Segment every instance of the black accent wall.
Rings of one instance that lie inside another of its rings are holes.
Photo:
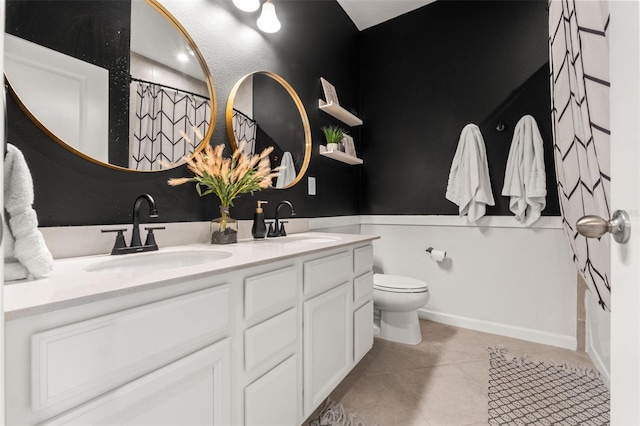
[[[559,214],[554,183],[550,124],[545,1],[439,1],[359,33],[337,2],[324,0],[292,0],[275,3],[282,28],[277,34],[261,34],[254,23],[258,15],[239,12],[230,1],[161,0],[195,39],[214,77],[218,106],[213,143],[227,143],[224,115],[228,94],[238,78],[257,70],[269,70],[283,76],[298,93],[309,115],[313,139],[313,155],[304,181],[288,190],[269,190],[239,197],[231,214],[240,219],[251,219],[257,199],[270,201],[265,207],[266,217],[272,217],[277,202],[286,199],[292,201],[300,217],[313,217],[364,214],[457,214],[457,207],[444,198],[450,164],[463,126],[471,121],[480,125],[487,145],[491,178],[497,204],[487,214],[508,214],[507,200],[499,196],[513,127],[519,117],[527,112],[537,118],[546,146],[549,196],[544,214]],[[185,167],[163,172],[137,173],[114,170],[81,159],[48,138],[8,97],[8,140],[23,150],[34,179],[36,209],[41,226],[129,224],[133,202],[138,195],[148,191],[157,201],[161,222],[202,221],[217,217],[218,200],[213,196],[199,198],[192,184],[169,188],[167,178],[191,175]],[[365,126],[349,129],[365,165],[351,166],[318,155],[318,146],[325,143],[320,127],[341,123],[318,109],[318,99],[323,96],[319,77],[324,77],[336,87],[341,105],[362,117]],[[317,196],[307,196],[307,176],[317,177]],[[498,120],[508,126],[502,134],[492,130]]]
[[[479,125],[485,141],[491,182],[496,205],[487,209],[487,215],[509,215],[508,198],[501,196],[506,162],[515,125],[522,115],[530,114],[536,119],[544,141],[547,178],[547,206],[542,215],[559,215],[552,147],[548,58],[546,1],[451,1],[441,0],[361,32],[361,109],[365,125],[362,131],[362,148],[364,163],[362,181],[362,214],[457,214],[459,207],[444,198],[450,169],[462,128],[470,122]],[[500,121],[507,127],[502,133],[494,129]]]
[[[265,207],[266,217],[271,217],[278,201],[288,199],[293,203],[299,216],[306,217],[358,214],[359,208],[359,169],[317,155],[318,145],[324,143],[320,128],[333,120],[317,109],[321,91],[320,76],[326,77],[338,87],[341,98],[348,105],[358,105],[358,31],[337,2],[320,0],[285,1],[275,5],[283,28],[276,34],[264,34],[258,31],[255,24],[258,14],[246,14],[236,9],[230,1],[197,2],[180,0],[161,0],[163,4],[189,32],[203,54],[213,75],[218,102],[218,108],[213,143],[228,143],[225,127],[224,113],[228,95],[235,82],[246,74],[258,70],[273,71],[287,80],[298,93],[306,108],[311,124],[315,152],[306,175],[317,177],[317,196],[308,196],[306,179],[291,189],[262,191],[253,195],[247,194],[239,197],[231,211],[233,216],[240,219],[251,219],[257,199],[270,201]],[[41,226],[94,225],[130,223],[133,203],[138,194],[148,192],[155,198],[160,216],[155,221],[172,222],[209,220],[218,216],[218,199],[213,196],[200,198],[191,184],[170,188],[166,183],[168,178],[191,175],[185,167],[163,172],[137,173],[114,170],[87,161],[76,156],[51,140],[8,98],[8,140],[22,150],[30,167],[35,187],[35,206]],[[61,41],[76,44],[76,38]],[[17,3],[30,3],[24,0]]]

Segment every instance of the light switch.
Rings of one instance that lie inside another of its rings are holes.
[[[316,195],[316,178],[314,177],[308,177],[308,195]]]

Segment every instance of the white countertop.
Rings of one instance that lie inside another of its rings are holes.
[[[177,282],[186,278],[196,278],[214,273],[221,273],[273,262],[289,258],[335,248],[368,242],[380,237],[374,236],[350,234],[314,233],[308,232],[283,237],[260,240],[246,240],[227,245],[197,244],[168,247],[152,252],[114,256],[108,254],[54,260],[54,270],[44,279],[4,283],[4,302],[5,320],[10,320],[119,296]],[[222,252],[231,255],[225,258],[195,265],[161,269],[147,268],[143,270],[95,271],[84,270],[106,262],[118,263],[129,258],[135,258],[143,265],[145,257],[149,257],[159,253],[176,253],[185,251]]]

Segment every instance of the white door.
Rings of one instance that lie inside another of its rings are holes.
[[[611,425],[640,425],[640,61],[639,6],[637,1],[610,1],[611,23],[610,35],[611,105],[611,184],[612,210],[622,209],[627,211],[631,218],[632,233],[629,243],[622,245],[611,242],[612,289],[611,340]]]
[[[0,424],[5,425],[4,394],[4,314],[0,315]],[[0,115],[0,141],[4,141],[5,136],[4,131],[5,125],[4,104],[5,100],[3,96],[0,96],[0,102],[1,106]],[[0,265],[0,313],[4,313],[3,282],[4,284],[4,261]],[[5,19],[5,0],[0,0],[0,34],[4,33]],[[0,70],[3,70],[4,46],[3,39],[0,37]],[[0,162],[0,188],[4,188],[3,179],[3,166],[4,162]],[[4,212],[4,193],[0,198],[0,212]],[[1,234],[1,227],[0,230],[0,252],[4,252]]]
[[[4,68],[8,80],[22,102],[35,118],[60,139],[73,148],[102,162],[108,162],[109,72],[108,70],[12,35],[4,34],[5,47]]]

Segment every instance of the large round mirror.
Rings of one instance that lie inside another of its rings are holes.
[[[152,171],[175,167],[185,162],[185,158],[202,149],[212,135],[216,114],[216,101],[212,77],[202,56],[188,33],[156,0],[111,0],[107,1],[47,0],[6,0],[5,77],[14,96],[27,115],[54,140],[86,159],[113,168],[125,170]]]
[[[226,110],[226,127],[231,146],[234,151],[242,146],[248,155],[258,154],[268,147],[275,147],[270,156],[272,167],[280,166],[279,176],[274,179],[273,187],[281,189],[292,187],[301,180],[307,169],[311,154],[311,133],[308,118],[302,102],[293,88],[279,75],[265,71],[258,71],[245,76],[236,83],[230,94]]]

